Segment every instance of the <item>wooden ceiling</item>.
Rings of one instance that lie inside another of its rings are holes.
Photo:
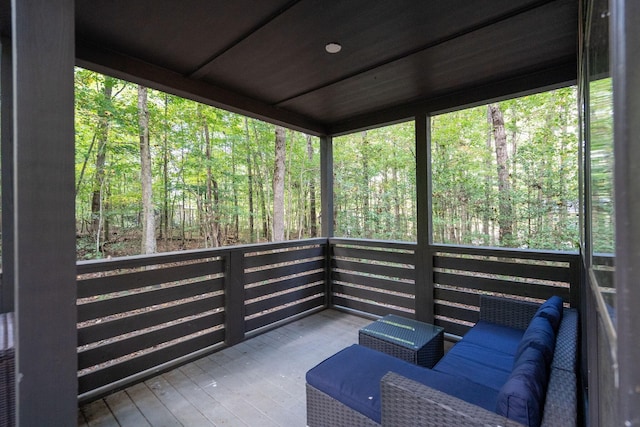
[[[417,110],[434,111],[549,86],[567,84],[576,79],[578,0],[184,0],[76,0],[77,64],[241,113],[317,134],[344,132],[348,130],[409,117]],[[324,49],[327,42],[339,42],[343,50],[331,56]]]

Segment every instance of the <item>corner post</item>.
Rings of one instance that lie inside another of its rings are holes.
[[[433,258],[431,249],[432,239],[431,178],[430,117],[426,114],[422,113],[415,116],[416,160],[416,175],[417,209],[416,217],[417,227],[417,247],[415,256],[416,262],[415,299],[415,315],[417,320],[432,323],[434,319],[434,295],[433,272]]]
[[[12,75],[13,65],[11,47],[11,40],[2,38],[1,42],[0,79],[1,100],[0,119],[1,149],[2,199],[2,281],[0,285],[0,314],[14,311],[15,286],[14,265],[14,239],[13,168],[13,88]]]
[[[331,307],[332,303],[332,289],[331,266],[332,252],[330,239],[334,236],[334,196],[333,165],[333,143],[332,136],[320,136],[320,149],[321,159],[320,163],[321,175],[321,215],[322,235],[327,238],[325,253],[325,307]]]
[[[619,381],[617,411],[620,425],[637,425],[640,418],[640,347],[637,341],[637,335],[640,324],[640,312],[637,307],[640,302],[640,291],[637,280],[640,269],[640,223],[640,200],[637,195],[640,190],[640,123],[638,119],[640,112],[640,33],[636,30],[640,24],[640,4],[635,0],[613,0],[611,17],[613,98],[614,102],[614,139],[616,230],[616,267],[615,272],[617,327],[617,346]]]
[[[74,103],[75,19],[73,0],[13,0],[11,5],[13,70],[14,228],[14,252],[16,335],[16,426],[68,426],[77,424],[77,347],[75,213]]]

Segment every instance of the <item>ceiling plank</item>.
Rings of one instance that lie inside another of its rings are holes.
[[[303,91],[278,100],[275,104],[282,104],[288,101],[325,88],[376,69],[393,63],[458,38],[486,28],[499,23],[547,4],[555,0],[540,0],[534,3],[529,3],[511,10],[507,10],[503,13],[495,16],[490,16],[483,20],[478,22],[474,22],[470,25],[456,30],[450,33],[444,34],[440,37],[429,41],[419,46],[406,50],[395,52],[393,55],[373,63],[366,64],[361,68],[356,69],[331,81],[326,81],[314,87],[307,88]]]
[[[206,74],[208,69],[211,65],[218,57],[236,46],[244,40],[245,40],[261,28],[262,28],[287,11],[302,0],[293,0],[286,4],[281,8],[277,10],[252,27],[222,49],[216,52],[192,71],[188,76],[192,78],[200,78]]]

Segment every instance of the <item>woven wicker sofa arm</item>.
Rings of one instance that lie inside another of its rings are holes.
[[[410,425],[431,426],[436,427],[443,426],[482,427],[492,426],[515,427],[522,427],[522,425],[472,404],[389,371],[382,379],[381,385],[382,426],[395,427],[402,427]]]
[[[486,296],[480,296],[480,320],[525,330],[539,307],[539,304],[511,299]]]

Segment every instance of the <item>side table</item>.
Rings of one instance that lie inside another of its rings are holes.
[[[364,327],[359,332],[359,344],[421,366],[432,368],[444,354],[444,328],[394,315],[388,315]]]

